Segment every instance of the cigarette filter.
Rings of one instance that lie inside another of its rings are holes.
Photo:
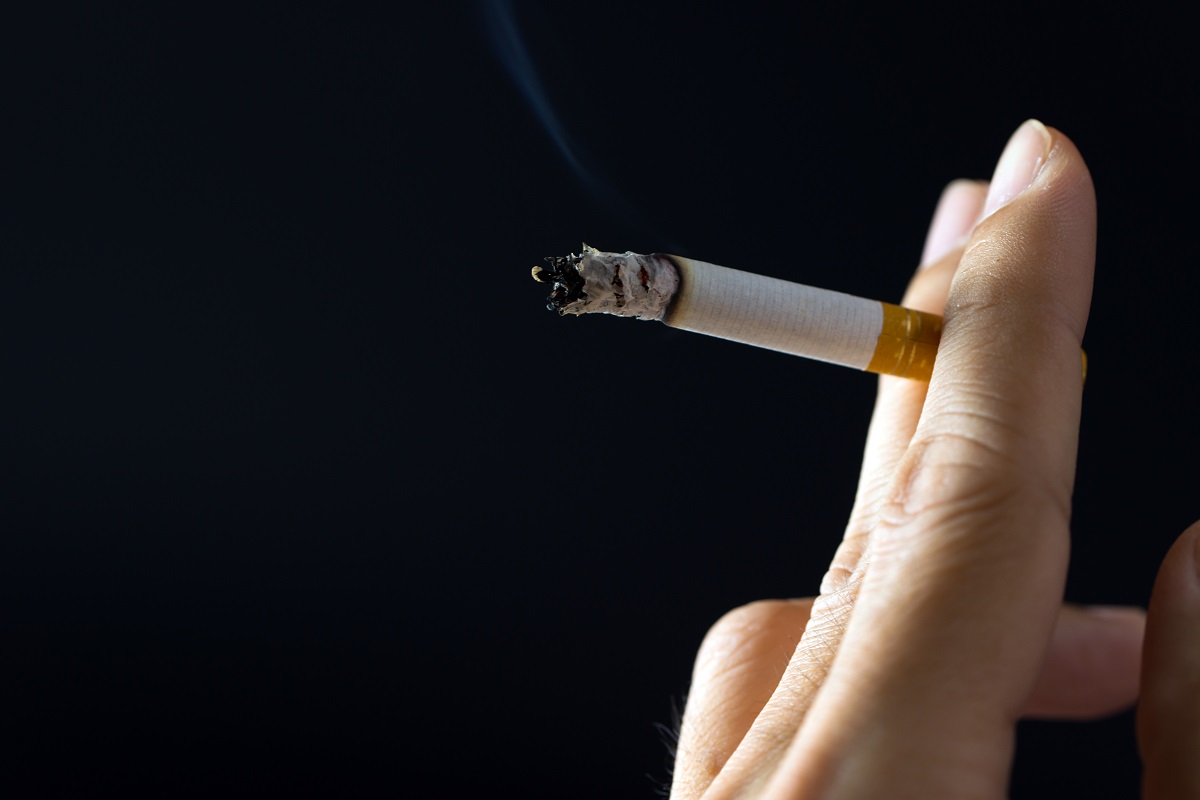
[[[942,317],[883,302],[875,301],[671,255],[602,252],[584,244],[582,254],[548,258],[549,268],[533,267],[533,278],[554,285],[547,306],[563,314],[605,313],[660,321],[672,327],[876,373],[929,380],[942,330]]]

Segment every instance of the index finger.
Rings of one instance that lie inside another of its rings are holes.
[[[848,789],[867,789],[854,781],[885,781],[891,797],[918,790],[926,796],[966,796],[977,790],[991,794],[1006,786],[1015,723],[1034,684],[1061,600],[1067,565],[1069,516],[1081,399],[1080,347],[1090,302],[1095,240],[1095,200],[1090,175],[1076,147],[1061,133],[1030,120],[1013,135],[998,165],[984,213],[992,212],[975,230],[954,279],[946,309],[943,338],[922,415],[871,540],[858,601],[832,669],[776,777],[780,784],[817,775]]]

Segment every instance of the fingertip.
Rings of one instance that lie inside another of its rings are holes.
[[[939,315],[943,312],[950,284],[964,246],[972,232],[987,193],[987,182],[958,178],[947,185],[940,196],[928,232],[919,268],[910,283],[902,301],[904,307]]]
[[[980,263],[987,283],[989,275],[1000,280],[1008,290],[997,300],[1011,299],[1015,305],[1038,310],[1063,322],[1081,342],[1091,302],[1096,242],[1096,192],[1086,161],[1072,140],[1059,129],[1030,120],[1017,131],[999,160],[983,209],[966,250],[979,258],[964,258],[964,266]],[[1020,253],[1034,251],[1049,244],[1044,257],[1020,259]],[[1012,156],[1015,142],[1024,142],[1029,151]],[[963,279],[970,278],[971,269],[963,269]],[[1027,291],[1011,291],[1023,286]]]
[[[1169,613],[1177,609],[1185,610],[1194,605],[1200,610],[1200,520],[1187,528],[1172,545],[1159,568],[1151,598],[1151,612]]]
[[[1096,238],[1094,193],[1083,162],[1072,142],[1056,130],[1047,128],[1048,145],[1039,126],[1029,124],[1001,158],[996,174],[1007,186],[989,188],[1004,201],[988,218],[976,226],[954,273],[944,312],[945,324],[918,436],[969,435],[1019,469],[1008,473],[1058,508],[1068,508],[1074,473],[1082,390],[1081,344],[1090,305]]]
[[[987,182],[968,179],[955,179],[944,188],[937,204],[926,239],[920,263],[925,266],[936,262],[962,243],[971,232],[982,211],[987,192]]]
[[[999,159],[991,181],[983,214],[988,216],[1018,196],[1031,186],[1047,163],[1052,147],[1053,137],[1047,126],[1035,119],[1029,119],[1016,129],[1008,141]]]
[[[1100,718],[1128,708],[1137,700],[1146,615],[1144,609],[1129,607],[1067,605],[1060,611],[1046,659],[1025,710],[1027,717],[1083,720]]]

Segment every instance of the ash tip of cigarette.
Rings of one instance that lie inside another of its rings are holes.
[[[585,280],[578,270],[578,266],[584,258],[584,254],[571,254],[567,256],[554,256],[543,259],[550,267],[534,266],[532,270],[532,278],[540,283],[553,283],[553,288],[547,299],[547,308],[564,315],[564,307],[584,296]],[[588,248],[584,244],[585,252]]]

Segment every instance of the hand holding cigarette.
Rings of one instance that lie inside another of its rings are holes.
[[[859,490],[844,537],[815,599],[758,602],[732,611],[715,624],[699,650],[680,734],[670,797],[680,800],[740,798],[1005,797],[1017,720],[1023,716],[1092,719],[1127,707],[1137,698],[1145,616],[1138,610],[1063,606],[1071,503],[1082,393],[1080,348],[1090,304],[1095,242],[1095,198],[1089,173],[1076,147],[1061,133],[1031,120],[1016,131],[1003,154],[990,185],[960,181],[948,186],[934,217],[922,263],[903,301],[904,307],[945,318],[938,368],[930,383],[882,378],[867,441]],[[1155,590],[1146,637],[1140,730],[1152,797],[1200,797],[1194,754],[1200,751],[1200,587],[1196,564],[1197,524],[1170,553]]]

